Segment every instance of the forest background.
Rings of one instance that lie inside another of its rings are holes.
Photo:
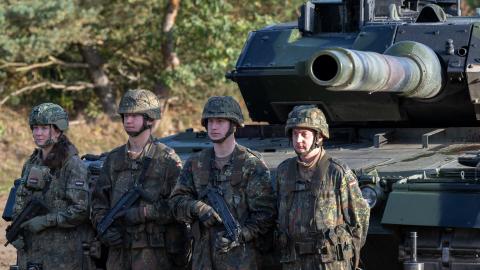
[[[155,132],[157,136],[169,135],[190,127],[200,129],[199,114],[206,99],[213,95],[233,95],[242,102],[242,98],[235,84],[225,79],[225,73],[233,68],[249,32],[275,23],[296,20],[302,0],[245,0],[241,1],[223,0],[101,0],[0,0],[0,153],[0,194],[8,190],[13,180],[19,177],[22,164],[34,148],[27,119],[32,106],[45,102],[56,102],[68,111],[72,126],[67,134],[78,147],[81,153],[102,153],[126,141],[116,110],[119,98],[127,89],[142,88],[153,90],[161,99],[163,106],[163,120]],[[463,14],[472,14],[480,0],[462,1]]]

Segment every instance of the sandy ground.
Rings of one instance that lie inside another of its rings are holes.
[[[1,230],[0,237],[0,269],[9,269],[9,265],[14,264],[15,264],[16,260],[16,252],[12,245],[8,245],[6,248],[4,245],[5,242],[6,244],[5,231],[6,228],[9,223],[6,222],[2,219],[0,219],[0,232]],[[1,194],[0,197],[0,213],[3,213],[3,211],[6,201],[8,194]]]

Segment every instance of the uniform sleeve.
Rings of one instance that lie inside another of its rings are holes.
[[[369,207],[367,203],[362,196],[357,180],[355,176],[351,170],[347,170],[344,175],[343,178],[341,190],[342,194],[342,206],[344,214],[348,217],[347,222],[353,230],[353,236],[357,244],[360,244],[360,247],[364,245],[366,238],[368,230],[370,211]]]
[[[103,167],[96,184],[92,196],[92,224],[96,227],[101,220],[106,214],[110,208],[110,199],[112,186],[111,175],[111,159],[109,154],[106,159],[104,163]]]
[[[147,210],[147,220],[154,220],[161,224],[166,224],[173,223],[175,220],[168,204],[168,197],[164,198],[159,198],[159,200],[154,203],[150,204],[146,204]],[[171,151],[165,160],[166,164],[161,165],[166,166],[165,181],[166,194],[170,194],[180,174],[182,168],[182,164],[180,158],[171,149]]]
[[[269,170],[268,169],[263,161],[259,159],[251,159],[247,162],[247,166],[251,165],[250,177],[248,181],[246,192],[247,196],[248,216],[244,225],[248,231],[248,238],[255,238],[260,234],[266,233],[274,224],[276,216],[276,197],[274,193]]]
[[[172,192],[170,197],[169,204],[172,211],[173,215],[178,221],[188,223],[192,223],[195,217],[192,214],[191,210],[193,206],[197,201],[197,194],[194,186],[192,172],[192,162],[189,158],[181,171],[180,175]]]
[[[84,222],[88,219],[89,199],[90,196],[87,178],[87,168],[77,156],[75,156],[66,163],[64,170],[64,176],[66,180],[66,188],[65,190],[67,206],[66,208],[57,212],[56,215],[57,226],[67,228],[76,226]]]

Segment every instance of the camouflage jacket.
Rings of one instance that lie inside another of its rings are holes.
[[[190,157],[187,161],[179,179],[172,193],[170,203],[174,214],[177,219],[192,224],[195,240],[193,255],[193,269],[256,269],[256,251],[254,247],[254,241],[250,241],[245,244],[231,250],[225,254],[220,254],[213,248],[216,232],[223,230],[223,224],[206,230],[200,223],[197,217],[192,214],[192,206],[199,200],[209,204],[208,199],[198,197],[210,186],[217,186],[223,190],[223,196],[233,215],[239,222],[244,230],[254,239],[269,230],[273,224],[276,212],[274,194],[268,169],[258,154],[237,144],[229,162],[220,170],[214,166],[214,153],[213,148],[207,149]]]
[[[146,153],[150,154],[152,159],[146,171],[143,181],[143,189],[149,201],[141,197],[134,207],[145,207],[148,214],[145,223],[126,225],[122,218],[118,218],[112,226],[118,226],[123,233],[124,247],[129,248],[162,248],[166,247],[169,252],[174,253],[181,252],[184,246],[185,237],[181,236],[186,232],[180,230],[181,224],[177,224],[172,215],[167,202],[168,198],[182,167],[181,161],[174,151],[161,143],[154,141],[145,147],[145,153],[137,159],[130,159],[127,153],[127,146],[123,145],[113,150],[108,154],[93,194],[92,203],[92,221],[95,227],[124,194],[136,184],[143,168],[143,164]]]
[[[75,148],[72,144],[68,151],[68,155],[61,168],[57,170],[51,170],[43,164],[40,149],[35,150],[23,167],[21,181],[17,192],[13,215],[15,219],[29,201],[34,197],[43,200],[49,209],[48,220],[52,226],[36,234],[25,231],[23,235],[27,248],[18,251],[18,262],[21,269],[25,268],[27,262],[39,263],[43,265],[44,269],[58,268],[71,269],[82,269],[82,242],[87,242],[93,238],[93,231],[88,220],[89,199],[90,195],[87,179],[87,168],[80,159]],[[37,176],[28,177],[35,172],[43,171],[42,177],[46,182],[43,187],[36,186]]]
[[[368,228],[369,214],[369,208],[362,196],[355,175],[345,164],[324,154],[310,170],[313,170],[311,179],[303,179],[299,171],[298,157],[287,159],[278,166],[276,180],[279,212],[278,221],[280,236],[280,246],[282,250],[282,262],[290,262],[294,261],[304,254],[314,254],[320,250],[321,262],[326,263],[351,258],[358,253],[365,242]],[[336,254],[337,245],[341,245],[345,253],[342,259]]]

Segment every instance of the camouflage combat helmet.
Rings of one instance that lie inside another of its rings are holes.
[[[205,105],[202,114],[201,123],[205,128],[207,125],[207,118],[223,118],[228,119],[236,123],[240,127],[244,127],[244,120],[242,112],[239,104],[233,97],[229,96],[214,96],[209,98]]]
[[[303,105],[299,106],[295,106],[291,112],[289,113],[285,129],[288,136],[293,128],[309,128],[321,133],[322,136],[328,139],[329,135],[328,125],[324,113],[320,109],[313,105]]]
[[[42,103],[42,104],[35,106],[32,110],[29,117],[29,124],[32,129],[34,125],[55,125],[59,130],[64,131],[68,129],[68,115],[66,111],[60,106],[56,104],[52,103]]]
[[[135,113],[148,115],[147,116],[152,119],[160,119],[161,115],[160,108],[160,103],[156,95],[152,92],[148,90],[140,89],[133,90],[128,90],[124,95],[121,100],[119,105],[118,112],[121,115],[127,113]]]

